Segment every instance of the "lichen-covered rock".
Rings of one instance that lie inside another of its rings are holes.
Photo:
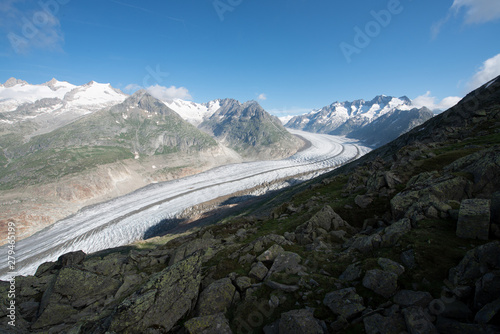
[[[244,276],[240,276],[242,277],[237,277],[235,280],[235,284],[239,291],[242,292],[247,289],[252,285],[251,278]],[[265,278],[265,275],[264,276]]]
[[[345,221],[328,205],[326,205],[307,222],[297,227],[294,234],[296,239],[299,244],[304,245],[310,244],[314,242],[314,240],[320,236],[326,236],[331,231],[344,231],[350,234],[356,233],[356,230]]]
[[[474,321],[480,324],[487,324],[500,313],[500,298],[492,302],[485,305],[476,313]]]
[[[363,322],[366,334],[378,334],[382,333],[387,334],[400,334],[406,332],[406,325],[404,320],[401,315],[397,315],[385,317],[377,313],[373,314],[373,315],[363,318]]]
[[[216,248],[221,243],[221,239],[195,239],[186,243],[176,249],[173,255],[170,260],[169,265],[172,265],[182,260],[195,252],[201,250],[205,250],[204,254],[204,260],[207,261],[211,257],[215,256],[216,252],[207,252],[206,250],[212,248]]]
[[[201,276],[200,272],[201,268],[202,256],[201,252],[197,252],[184,260],[177,263],[152,276],[144,286],[134,294],[127,298],[117,307],[116,311],[111,320],[110,331],[122,333],[135,333],[144,332],[149,328],[155,328],[167,332],[181,319],[191,311],[198,296],[199,287],[201,282]]]
[[[411,224],[410,220],[405,218],[398,221],[385,228],[381,236],[382,240],[382,247],[390,247],[396,244],[403,235],[411,231]]]
[[[300,264],[302,259],[298,254],[291,252],[284,252],[280,254],[275,260],[272,266],[267,274],[265,279],[272,279],[273,274],[278,273],[283,273],[291,275],[297,274],[305,269]]]
[[[40,316],[32,327],[38,329],[66,322],[70,322],[71,316],[76,315],[78,311],[99,301],[103,301],[108,298],[112,298],[122,283],[120,280],[71,267],[65,267],[59,273],[53,286],[46,291],[40,307]]]
[[[188,334],[232,334],[228,321],[222,312],[217,314],[201,317],[196,317],[189,320],[184,324],[184,328],[185,328]]]
[[[489,271],[496,270],[500,270],[500,242],[494,241],[477,247],[467,252],[463,259],[460,262],[457,267],[451,269],[449,275],[449,280],[456,285],[468,285],[475,282],[476,280]]]
[[[205,316],[220,313],[225,313],[229,308],[233,300],[236,289],[229,278],[224,278],[211,283],[206,289],[202,291],[199,297],[195,312],[197,316]]]
[[[399,277],[400,276],[405,272],[405,268],[403,266],[396,262],[386,258],[379,258],[377,261],[378,265],[385,271],[386,271],[394,273]]]
[[[282,314],[279,325],[279,334],[323,334],[324,331],[317,319],[315,319],[311,312],[305,309],[300,310],[293,310]]]
[[[283,247],[279,246],[281,245],[274,245],[272,246],[267,250],[257,257],[257,261],[262,262],[273,262],[279,254],[283,253],[284,251]]]
[[[422,307],[413,306],[405,309],[402,312],[404,316],[407,327],[410,334],[439,334],[439,333],[429,317],[425,312]]]
[[[432,295],[428,292],[419,291],[405,290],[401,290],[396,293],[393,299],[394,303],[395,303],[403,307],[416,306],[427,307],[433,299]]]
[[[339,277],[339,279],[346,282],[350,282],[356,280],[360,278],[362,274],[362,269],[359,265],[355,264],[350,264],[345,270]]]
[[[474,301],[475,308],[481,308],[487,304],[495,300],[500,297],[500,270],[489,272],[484,275],[476,281]]]
[[[478,199],[468,199],[462,201],[460,208],[456,233],[459,238],[473,239],[488,240],[490,227],[490,200]]]
[[[364,277],[362,282],[363,286],[386,298],[393,296],[397,289],[397,284],[398,276],[394,273],[381,270],[377,269],[367,271]]]
[[[363,304],[363,298],[356,293],[356,289],[353,287],[351,287],[326,294],[322,304],[330,308],[333,313],[346,319],[350,319],[361,312],[367,308]]]
[[[251,269],[249,273],[249,277],[255,278],[256,280],[260,281],[264,280],[269,271],[265,265],[261,262],[257,262],[259,263],[254,264]]]

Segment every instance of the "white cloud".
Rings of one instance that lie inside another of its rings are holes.
[[[451,8],[453,10],[457,13],[464,7],[466,11],[465,16],[465,22],[468,24],[480,23],[484,23],[495,20],[500,18],[500,1],[496,0],[455,0]]]
[[[178,88],[174,86],[168,87],[157,85],[146,88],[147,92],[156,98],[165,101],[170,101],[176,99],[191,100],[192,98],[187,88],[183,87]]]
[[[500,54],[499,54],[485,61],[480,68],[467,84],[466,87],[469,90],[473,90],[477,88],[500,75]]]
[[[461,11],[463,9],[465,9],[465,24],[480,24],[495,20],[500,18],[500,1],[496,0],[454,0],[454,1],[448,12],[447,16],[432,25],[431,29],[432,39],[436,38],[440,32],[443,25],[447,23],[453,16],[457,16]]]
[[[260,94],[258,97],[259,100],[267,100],[267,98],[266,94],[262,93],[264,94]]]
[[[62,51],[62,46],[64,38],[59,19],[55,16],[56,12],[52,12],[39,5],[34,7],[30,10],[21,10],[16,7],[16,4],[23,1],[15,0],[7,0],[0,5],[0,13],[2,17],[2,21],[0,25],[10,43],[13,50],[17,53],[28,53],[34,49],[47,49],[53,51]]]
[[[432,96],[429,90],[426,94],[419,96],[412,100],[412,106],[419,108],[426,107],[433,111],[444,111],[452,107],[458,103],[462,99],[459,97],[447,97],[438,102],[436,97]]]
[[[139,85],[135,84],[131,84],[127,85],[124,89],[125,91],[132,92],[142,89],[143,87]]]

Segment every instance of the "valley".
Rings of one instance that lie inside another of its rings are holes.
[[[17,243],[17,256],[19,275],[33,274],[41,263],[54,260],[65,253],[77,250],[82,250],[87,253],[128,244],[141,239],[147,231],[163,220],[173,218],[189,207],[223,196],[247,189],[258,187],[278,179],[291,178],[298,174],[311,173],[311,177],[321,174],[353,160],[371,150],[355,141],[341,137],[290,130],[294,134],[299,135],[311,143],[309,147],[287,159],[275,161],[262,161],[228,165],[212,169],[203,173],[167,182],[151,185],[124,196],[116,198],[107,202],[88,207],[69,217],[64,219]],[[0,278],[6,278],[6,268],[0,268]]]

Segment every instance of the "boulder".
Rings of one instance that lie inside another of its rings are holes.
[[[410,334],[439,334],[439,332],[431,321],[430,317],[425,313],[423,307],[413,306],[407,308],[402,311],[406,323],[407,329]]]
[[[70,266],[62,269],[57,276],[53,286],[47,290],[43,297],[39,312],[40,316],[33,325],[33,329],[38,329],[66,322],[72,315],[76,315],[78,311],[97,302],[101,302],[115,295],[115,294],[123,282],[110,277],[99,275]]]
[[[500,297],[500,270],[489,272],[484,275],[479,279],[476,282],[475,294],[474,299],[474,306],[477,308],[481,308],[487,304],[495,300]]]
[[[284,251],[283,247],[280,246],[275,244],[263,253],[257,257],[257,261],[262,262],[273,262],[279,254],[283,253]]]
[[[403,252],[400,257],[403,264],[406,268],[410,269],[410,270],[415,268],[416,266],[415,253],[413,249],[409,249],[409,250]]]
[[[249,277],[255,278],[256,280],[261,281],[265,278],[269,271],[265,265],[261,262],[257,262],[259,263],[254,264],[251,269],[249,273]]]
[[[196,317],[189,320],[183,325],[187,333],[188,334],[231,334],[233,333],[230,328],[228,320],[227,320],[222,312],[217,314],[201,317]]]
[[[355,204],[359,207],[363,209],[366,209],[372,202],[373,204],[373,198],[369,196],[365,195],[357,195],[355,198]]]
[[[294,292],[298,290],[299,288],[299,286],[293,285],[287,285],[278,283],[268,280],[266,281],[265,282],[265,286],[266,285],[272,289],[275,290],[280,290],[286,292]]]
[[[403,266],[396,262],[386,258],[379,258],[377,262],[380,267],[385,271],[391,272],[396,274],[398,277],[402,275],[405,271],[405,269]]]
[[[350,282],[356,280],[360,278],[362,274],[362,270],[360,266],[356,264],[350,264],[345,270],[339,277],[339,279],[346,282]]]
[[[500,309],[500,298],[492,302],[487,304],[479,310],[476,314],[474,319],[476,323],[482,324],[486,324],[490,323],[490,321],[499,315]]]
[[[449,280],[456,285],[468,285],[474,283],[479,278],[489,271],[496,270],[500,270],[500,242],[495,241],[477,247],[467,252],[463,259],[460,262],[457,267],[451,268],[449,275]]]
[[[353,287],[351,287],[326,294],[323,303],[325,306],[329,307],[332,312],[337,315],[346,319],[350,319],[365,310],[366,308],[363,304],[363,298],[356,293],[356,289]]]
[[[235,279],[235,284],[239,291],[242,292],[247,289],[252,285],[251,278],[244,276],[243,276]]]
[[[407,290],[401,290],[396,293],[393,299],[394,303],[400,305],[401,307],[418,306],[423,307],[427,307],[433,299],[432,295],[428,292],[417,291]]]
[[[305,309],[300,310],[294,310],[281,314],[281,318],[279,324],[279,334],[321,334],[325,333],[322,327],[317,319],[315,319],[311,312]]]
[[[152,275],[145,285],[135,293],[124,300],[116,309],[110,321],[109,331],[119,333],[141,333],[150,328],[160,329],[164,332],[170,331],[178,321],[186,316],[192,309],[197,299],[201,280],[201,274],[202,252],[198,252],[156,274]]]
[[[473,239],[488,240],[490,227],[490,200],[476,199],[468,199],[462,201],[460,208],[456,233],[458,237],[468,239]]]
[[[80,250],[81,251],[72,252],[62,255],[58,258],[57,263],[63,267],[63,268],[68,266],[77,265],[81,263],[82,263],[86,256],[84,252]]]
[[[295,233],[295,238],[299,244],[306,245],[314,242],[314,240],[320,236],[325,236],[332,231],[344,231],[351,234],[356,233],[356,230],[340,217],[330,206],[326,205],[325,207],[313,216],[310,220],[296,228]]]
[[[397,315],[385,317],[377,313],[363,318],[363,322],[366,334],[378,334],[382,333],[387,334],[400,334],[406,332],[406,325],[404,320],[401,315]]]
[[[373,270],[369,270],[365,275],[362,282],[363,286],[386,298],[393,296],[397,289],[397,284],[398,276],[394,273],[376,269]]]
[[[291,275],[296,274],[304,270],[303,266],[299,265],[302,259],[298,254],[291,252],[284,252],[280,254],[275,260],[272,266],[267,274],[265,279],[271,279],[273,274],[278,273],[283,273]]]
[[[231,305],[236,289],[229,278],[225,278],[216,281],[211,284],[204,290],[203,290],[199,296],[195,311],[196,316],[205,316],[220,313],[225,313]]]
[[[382,247],[389,247],[393,246],[398,242],[400,238],[411,230],[411,222],[408,218],[404,218],[392,224],[384,229],[381,237],[382,239]]]
[[[451,300],[451,301],[444,303],[444,309],[438,314],[443,317],[461,320],[467,319],[471,318],[473,314],[469,307],[463,302],[458,300]]]

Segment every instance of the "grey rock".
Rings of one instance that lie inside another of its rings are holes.
[[[263,253],[257,257],[257,261],[262,262],[273,262],[279,254],[283,253],[284,251],[283,247],[280,246],[275,244]]]
[[[499,299],[487,304],[477,312],[474,319],[476,323],[483,324],[487,324],[495,317],[499,314],[500,310],[500,299]]]
[[[244,276],[243,276],[235,279],[235,282],[236,286],[240,292],[242,292],[247,289],[252,285],[251,278]]]
[[[449,280],[456,285],[468,285],[475,282],[479,278],[488,272],[494,270],[500,270],[500,242],[495,241],[477,247],[467,252],[463,259],[460,262],[457,267],[451,268],[449,275]]]
[[[325,295],[323,302],[324,305],[330,308],[333,313],[346,319],[350,319],[365,310],[366,308],[363,304],[363,298],[356,293],[356,289],[352,287],[332,292]]]
[[[87,255],[84,252],[80,250],[80,251],[73,252],[62,255],[58,258],[57,263],[64,267],[81,264]]]
[[[433,299],[432,295],[428,292],[417,291],[407,290],[401,290],[396,293],[393,299],[394,303],[395,303],[403,307],[414,306],[427,307]]]
[[[358,236],[352,239],[351,244],[349,248],[352,250],[356,250],[362,253],[367,253],[372,251],[380,247],[382,241],[382,237],[378,234],[373,234],[375,235],[367,236]]]
[[[355,201],[356,205],[363,209],[366,209],[372,202],[373,204],[373,198],[369,197],[371,196],[363,195],[359,195],[355,197]]]
[[[422,307],[412,306],[414,307],[409,307],[403,310],[402,312],[404,316],[407,328],[410,334],[439,334],[439,332],[431,321],[429,317],[424,311]]]
[[[391,272],[396,274],[398,277],[402,275],[405,271],[405,269],[403,266],[396,262],[386,258],[379,258],[377,262],[380,267],[385,271]]]
[[[365,275],[362,282],[363,286],[386,298],[393,296],[397,289],[397,284],[398,276],[394,273],[376,269],[373,270],[369,270]]]
[[[385,317],[377,313],[363,318],[363,322],[366,334],[400,334],[406,331],[406,325],[404,320],[401,315],[396,315],[388,317]]]
[[[192,310],[198,296],[199,287],[201,282],[201,270],[202,254],[198,252],[191,256],[158,273],[151,276],[146,284],[134,294],[125,299],[116,309],[115,313],[110,320],[110,326],[109,331],[119,333],[128,333],[141,332],[146,328],[154,326],[160,326],[167,332],[171,330],[177,322],[185,316]]]
[[[401,253],[401,257],[400,257],[403,264],[406,268],[410,269],[410,270],[415,268],[416,266],[415,253],[413,249],[411,249]]]
[[[476,281],[476,286],[474,300],[474,304],[476,308],[481,308],[487,304],[495,300],[500,297],[500,270],[489,272],[484,275]]]
[[[300,265],[302,259],[298,254],[291,252],[284,252],[280,254],[275,260],[272,266],[267,274],[265,279],[271,279],[273,274],[278,273],[283,273],[291,275],[297,274],[305,269]]]
[[[227,320],[222,312],[217,314],[211,315],[203,317],[196,317],[189,320],[184,324],[184,328],[185,328],[188,334],[231,334],[233,333],[230,328],[228,320]]]
[[[411,222],[408,218],[404,218],[394,223],[388,227],[384,229],[382,236],[382,247],[389,247],[394,245],[398,242],[400,238],[411,230]]]
[[[264,279],[268,273],[269,270],[267,268],[262,262],[259,262],[252,266],[252,268],[249,273],[249,276],[258,280],[259,281],[265,280]]]
[[[323,329],[319,323],[317,319],[315,319],[311,312],[305,309],[300,310],[293,310],[282,314],[279,325],[279,334],[322,334],[324,333]]]
[[[199,296],[195,311],[197,316],[202,316],[213,315],[219,313],[225,313],[230,307],[233,300],[236,289],[229,278],[225,278],[216,281],[211,284],[204,290],[203,290]]]
[[[348,282],[356,280],[360,278],[362,274],[362,270],[360,266],[356,264],[350,264],[346,269],[339,277],[340,280]]]
[[[488,240],[490,227],[490,200],[478,199],[468,199],[462,201],[460,209],[456,233],[459,238],[473,239]]]

